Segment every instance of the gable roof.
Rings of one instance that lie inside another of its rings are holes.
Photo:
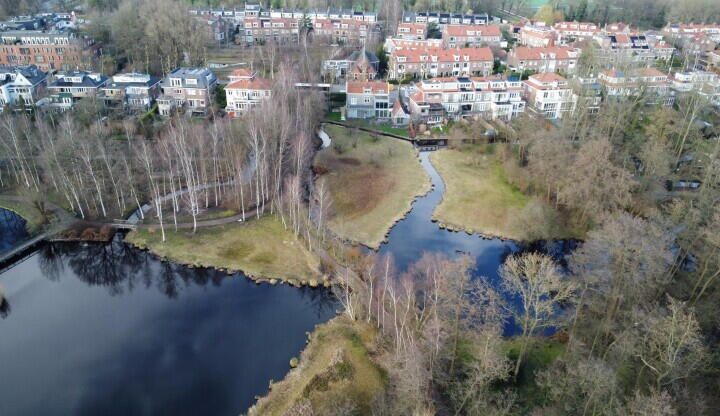
[[[390,88],[389,83],[381,81],[358,82],[356,81],[348,81],[346,85],[346,94],[366,94],[365,90],[370,89],[370,94],[389,94]]]

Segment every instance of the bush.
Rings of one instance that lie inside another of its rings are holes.
[[[81,239],[86,240],[95,240],[96,238],[96,231],[93,227],[88,227],[83,231],[81,235]]]
[[[102,240],[109,240],[112,234],[113,230],[111,226],[107,225],[103,225],[100,230],[99,234],[99,238]]]

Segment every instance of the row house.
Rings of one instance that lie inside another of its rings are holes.
[[[47,72],[57,70],[68,70],[80,68],[90,68],[93,59],[98,55],[101,46],[89,37],[79,37],[69,32],[15,31],[9,31],[0,33],[0,65],[11,66],[23,65],[21,66],[35,65],[41,70]]]
[[[507,64],[512,68],[518,71],[530,70],[537,73],[548,72],[562,72],[568,74],[574,74],[577,68],[577,63],[582,51],[579,49],[566,46],[559,46],[557,47],[516,47],[508,53]]]
[[[567,79],[555,73],[542,73],[529,76],[528,80],[524,81],[524,95],[528,106],[533,113],[541,117],[548,119],[561,119],[566,115],[574,113],[577,104],[578,98]]]
[[[217,79],[213,73],[207,68],[188,67],[180,67],[175,69],[162,80],[161,84],[162,94],[157,100],[160,115],[167,116],[171,115],[173,111],[183,111],[191,115],[206,115],[211,107],[214,91],[217,84]]]
[[[72,108],[74,104],[83,99],[97,97],[100,90],[108,81],[107,77],[99,73],[79,70],[73,71],[62,71],[55,74],[54,80],[47,85],[47,89],[49,94],[49,99],[46,103],[48,109],[63,111]]]
[[[225,110],[230,117],[238,117],[253,108],[258,106],[265,100],[269,99],[272,94],[272,81],[269,79],[258,77],[256,72],[245,69],[240,69],[232,72],[229,77],[230,83],[225,87],[226,99],[227,104]]]
[[[420,23],[425,24],[430,23],[434,23],[438,25],[447,25],[451,24],[456,25],[487,25],[490,21],[490,16],[487,14],[458,14],[429,12],[404,12],[402,19],[402,23]]]
[[[557,39],[557,35],[550,27],[535,25],[534,26],[526,25],[521,28],[517,36],[520,44],[525,46],[536,47],[545,47],[554,46]]]
[[[388,75],[390,79],[401,79],[408,76],[419,78],[450,76],[454,77],[475,75],[482,76],[487,76],[493,71],[494,57],[490,48],[479,48],[431,49],[406,49],[396,50],[389,58]]]
[[[693,36],[700,33],[705,34],[716,42],[720,43],[720,25],[716,24],[668,24],[662,31],[672,38],[679,38]]]
[[[201,16],[195,19],[199,22],[199,27],[204,30],[208,39],[217,44],[225,44],[231,41],[232,34],[234,30],[234,25],[232,25],[220,17],[211,17]]]
[[[507,79],[498,77],[480,78],[454,77],[452,78],[439,78],[421,81],[416,84],[414,90],[408,97],[408,108],[413,119],[430,125],[443,123],[447,121],[456,121],[470,117],[480,117],[490,120],[500,119],[507,122],[516,117],[525,110],[525,103],[522,98],[523,92],[522,82],[517,79]]]
[[[567,43],[573,40],[591,40],[600,30],[597,24],[588,22],[580,22],[575,21],[571,22],[559,22],[554,25],[553,29],[557,36],[558,43],[563,44]]]
[[[502,34],[499,26],[495,25],[471,26],[473,25],[447,25],[443,31],[443,41],[445,46],[450,48],[465,47],[500,46],[502,39]]]
[[[313,23],[313,29],[312,33],[316,36],[327,37],[332,43],[349,44],[365,44],[376,32],[377,26],[368,22],[349,19],[316,19]]]
[[[271,41],[282,44],[287,43],[297,43],[299,39],[300,27],[300,22],[295,19],[278,18],[268,19],[262,19],[261,18],[246,18],[243,23],[242,29],[240,29],[242,37],[241,41],[248,45],[257,43],[261,43]]]
[[[135,73],[124,73],[114,75],[109,82],[101,88],[99,98],[103,101],[106,108],[116,110],[123,110],[132,112],[147,111],[154,105],[161,92],[160,84],[161,79],[147,74]]]
[[[443,43],[442,39],[409,40],[408,39],[392,38],[386,38],[384,45],[384,49],[389,55],[399,50],[406,49],[426,49],[441,48],[443,47]]]
[[[662,103],[670,106],[674,101],[673,96],[670,91],[671,84],[668,75],[654,68],[643,68],[627,71],[609,70],[599,73],[598,80],[603,88],[605,95],[612,98],[633,97],[644,96],[649,99],[648,103]]]
[[[667,60],[671,59],[675,49],[671,46],[664,42],[657,42],[654,40],[649,40],[645,35],[631,35],[620,33],[618,34],[599,34],[594,37],[595,42],[599,45],[598,56],[599,58],[609,62],[616,62],[620,60],[641,63],[647,63],[659,60]]]
[[[396,37],[399,39],[408,40],[423,40],[427,38],[427,24],[423,23],[399,23],[398,25]]]
[[[0,107],[22,105],[26,108],[32,107],[39,98],[45,94],[47,74],[34,65],[26,66],[0,67]]]
[[[323,76],[336,80],[345,79],[355,81],[369,81],[375,79],[378,73],[380,60],[376,55],[363,48],[360,50],[356,50],[328,60],[323,61],[322,68]]]
[[[701,96],[706,98],[709,103],[716,106],[720,106],[720,77],[717,73],[704,71],[694,71],[692,72],[678,72],[673,75],[671,79],[672,84],[671,88],[678,94],[685,94],[695,92]]]
[[[346,116],[350,119],[389,119],[391,110],[390,105],[390,84],[382,81],[374,81],[364,82],[348,81],[346,84]]]
[[[244,8],[192,8],[188,10],[190,14],[196,16],[211,16],[240,22],[247,18],[283,18],[300,20],[301,19],[310,19],[311,21],[317,19],[350,19],[372,23],[377,23],[377,14],[373,12],[365,12],[349,10],[328,9],[324,10],[311,10],[307,11],[297,10],[275,9],[263,9],[259,3],[246,3]]]

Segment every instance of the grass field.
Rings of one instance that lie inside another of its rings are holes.
[[[414,198],[427,192],[430,188],[430,181],[419,162],[416,150],[408,143],[385,137],[374,137],[370,134],[351,129],[328,125],[325,129],[332,139],[333,145],[319,152],[315,161],[315,166],[319,171],[328,172],[322,176],[327,179],[333,202],[330,229],[341,237],[376,249],[384,240],[387,233],[395,222],[401,219],[410,208]]]
[[[344,315],[317,327],[310,339],[308,346],[301,355],[298,367],[292,370],[283,380],[272,385],[271,391],[250,410],[249,415],[254,416],[258,415],[277,416],[292,414],[337,415],[339,406],[353,406],[355,411],[347,414],[371,414],[370,404],[377,393],[382,390],[386,382],[385,374],[370,358],[369,354],[376,342],[376,331],[374,327],[360,322],[351,322]],[[301,413],[300,408],[312,408],[312,413]]]
[[[532,240],[565,237],[567,233],[558,224],[557,216],[554,210],[542,202],[525,195],[516,187],[508,183],[505,177],[502,165],[498,162],[492,146],[466,146],[459,150],[447,149],[431,154],[431,161],[445,183],[446,189],[442,202],[435,210],[433,218],[439,222],[457,229],[461,229],[486,235],[516,240]]]
[[[307,250],[303,244],[289,231],[284,229],[279,219],[273,216],[265,216],[259,219],[251,220],[244,224],[235,224],[199,229],[195,235],[189,230],[180,230],[176,232],[166,228],[166,241],[162,243],[160,230],[137,230],[128,234],[126,241],[141,248],[146,248],[157,255],[179,263],[241,271],[250,276],[258,278],[272,278],[281,280],[308,281],[312,279],[321,281],[319,270],[319,259]]]
[[[334,113],[330,113],[325,117],[329,120],[345,123],[349,124],[354,126],[363,127],[391,134],[394,134],[406,137],[410,137],[407,128],[399,128],[393,127],[388,124],[373,124],[363,120],[356,119],[341,121],[341,115],[338,111]]]

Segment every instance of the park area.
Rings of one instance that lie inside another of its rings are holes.
[[[373,248],[378,248],[393,225],[408,212],[414,199],[430,190],[429,178],[420,164],[417,152],[410,143],[395,139],[370,134],[354,129],[328,125],[326,131],[332,139],[332,145],[320,151],[316,157],[314,165],[320,180],[327,181],[332,199],[331,216],[329,223],[330,229],[341,238]]]

